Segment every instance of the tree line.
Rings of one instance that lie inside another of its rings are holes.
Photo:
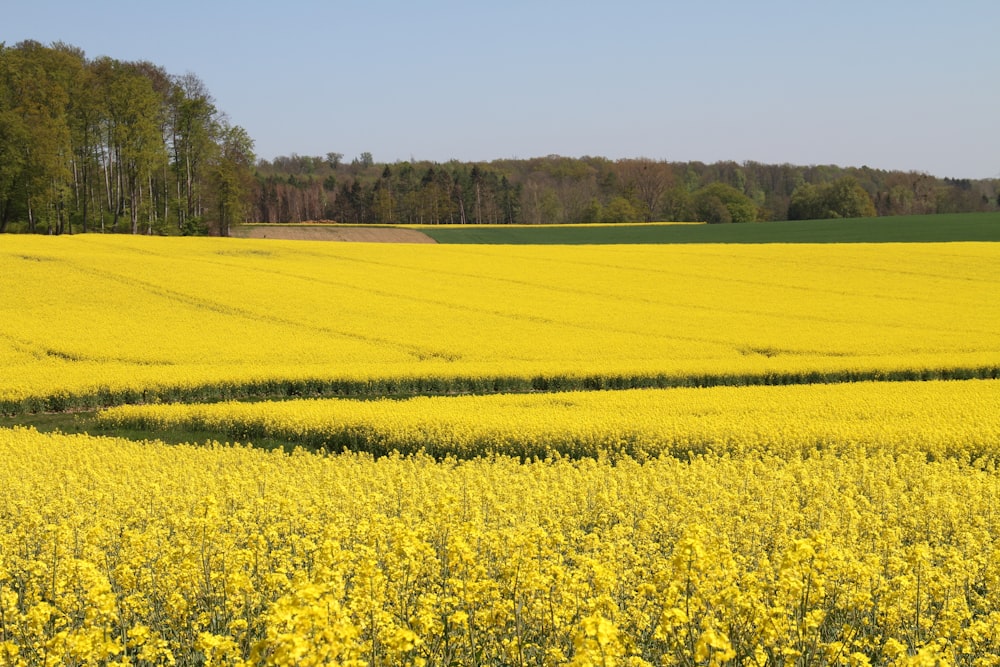
[[[144,233],[227,233],[231,224],[244,221],[250,212],[254,162],[253,141],[244,129],[230,123],[214,102],[204,83],[193,74],[172,75],[150,62],[126,62],[107,57],[88,59],[80,49],[59,42],[47,47],[35,41],[23,41],[10,48],[0,42],[0,232],[17,223],[28,232],[67,233],[97,231]]]
[[[160,234],[228,233],[230,225],[241,222],[293,222],[327,220],[350,223],[518,224],[650,221],[654,220],[728,222],[988,211],[1000,209],[1000,179],[944,179],[917,172],[888,171],[862,167],[773,165],[754,162],[672,162],[662,160],[551,156],[486,162],[376,161],[368,151],[346,161],[342,153],[257,160],[251,136],[221,113],[204,83],[193,74],[172,75],[150,62],[125,62],[107,57],[89,59],[74,46],[23,41],[10,48],[0,42],[0,231],[63,233],[102,231]]]
[[[258,161],[249,221],[274,223],[326,220],[354,223],[460,223],[522,224],[644,221],[705,221],[713,223],[991,211],[1000,208],[1000,179],[975,180],[940,178],[918,172],[890,171],[861,167],[775,165],[755,162],[670,162],[642,158],[614,160],[598,157],[573,158],[554,155],[522,160],[513,159],[479,163],[411,161],[376,163],[368,152],[346,162],[340,152],[321,156],[293,155]]]

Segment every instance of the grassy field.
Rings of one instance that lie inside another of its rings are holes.
[[[420,230],[440,243],[495,244],[649,244],[736,243],[854,243],[986,241],[1000,241],[1000,213],[932,215],[830,220],[788,221],[746,224],[700,225],[676,225],[622,224],[565,226],[560,225],[528,226],[420,226]]]

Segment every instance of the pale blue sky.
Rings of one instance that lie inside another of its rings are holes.
[[[569,156],[644,157],[677,161],[755,160],[768,163],[827,164],[924,171],[943,177],[1000,177],[1000,0],[734,1],[530,1],[474,2],[179,0],[152,3],[145,0],[0,0],[0,41],[63,41],[84,49],[87,56],[152,61],[173,74],[195,73],[205,82],[220,108],[254,137],[258,156],[344,154],[347,161],[367,150],[377,161],[524,158],[554,154]]]

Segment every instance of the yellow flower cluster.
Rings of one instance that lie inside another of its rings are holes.
[[[640,459],[666,454],[679,457],[705,453],[737,455],[775,453],[784,457],[803,455],[823,449],[860,456],[874,449],[893,453],[922,452],[933,458],[1000,459],[1000,381],[994,380],[691,388],[446,397],[417,397],[404,400],[373,400],[318,399],[277,402],[120,406],[99,412],[98,423],[111,427],[158,429],[176,427],[217,432],[242,441],[266,438],[335,451],[360,450],[382,455],[393,451],[465,458],[496,454],[520,457],[626,455]]]
[[[752,665],[779,664],[877,665],[996,665],[1000,651],[999,477],[993,466],[899,452],[853,457],[822,451],[806,457],[704,455],[684,462],[668,456],[647,461],[556,458],[525,463],[501,457],[439,463],[428,457],[288,454],[235,446],[179,446],[0,429],[0,456],[5,468],[0,501],[0,664],[7,665],[492,665]]]
[[[1000,366],[1000,245],[987,243],[838,245],[504,246],[312,243],[270,240],[165,238],[84,235],[72,237],[7,236],[0,249],[0,408],[10,412],[71,404],[74,398],[92,396],[91,406],[147,399],[198,398],[198,388],[216,387],[215,401],[252,384],[260,393],[309,393],[313,383],[344,381],[348,392],[390,393],[403,387],[426,391],[469,387],[478,390],[699,383],[744,383],[792,376],[797,381],[874,378],[898,372],[932,376],[957,369],[991,377]]]

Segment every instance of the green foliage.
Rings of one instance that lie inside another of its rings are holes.
[[[937,180],[926,175],[824,165],[817,166],[773,165],[752,162],[680,163],[635,159],[613,161],[598,157],[569,158],[558,156],[471,163],[417,161],[365,166],[357,159],[349,166],[324,158],[292,155],[258,163],[252,220],[260,222],[292,222],[328,220],[351,223],[453,224],[500,223],[542,224],[664,220],[679,221],[787,220],[792,194],[801,185],[825,186],[849,175],[871,196],[879,216],[932,212],[985,212],[998,209],[1000,179],[976,181]],[[854,207],[861,214],[871,209]],[[716,182],[729,188],[712,188]]]
[[[582,216],[583,221],[588,222],[598,222],[604,220],[604,209],[597,197],[592,197],[588,205],[584,209]]]
[[[0,109],[0,133],[6,144],[0,151],[0,156],[9,160],[0,172],[0,195],[5,196],[5,201],[0,202],[0,214],[5,225],[13,206],[26,217],[29,231],[36,231],[36,225],[45,224],[47,230],[58,230],[65,220],[64,208],[68,194],[65,184],[70,174],[68,157],[71,153],[70,135],[66,114],[68,94],[59,81],[64,78],[58,70],[64,65],[57,52],[46,49],[36,42],[22,42],[11,49],[0,47],[0,98],[4,103]]]
[[[836,216],[829,215],[829,209],[825,204],[819,187],[810,183],[803,183],[793,192],[789,208],[789,218],[797,220],[831,218]]]
[[[853,176],[846,176],[828,184],[816,185],[805,183],[797,187],[792,195],[789,210],[789,219],[795,220],[875,217],[876,210],[871,198],[867,192]]]
[[[204,86],[192,73],[176,78],[149,62],[125,62],[106,57],[88,61],[79,49],[58,43],[48,47],[28,40],[10,48],[0,44],[0,232],[21,229],[31,232],[72,233],[76,224],[81,231],[126,231],[151,234],[194,233],[205,228],[201,220],[210,220],[222,228],[245,215],[252,200],[251,181],[244,173],[235,181],[218,170],[233,139]],[[253,167],[252,151],[241,168],[245,172]]]
[[[208,226],[201,217],[195,216],[193,217],[187,217],[182,224],[180,228],[180,234],[183,236],[200,236],[208,234]]]
[[[758,218],[757,206],[752,200],[734,187],[720,182],[715,182],[704,187],[695,192],[693,196],[695,212],[699,219],[709,223],[730,223],[755,222]]]
[[[695,202],[690,190],[683,186],[676,186],[666,191],[661,199],[660,216],[662,220],[683,222],[688,221],[698,221],[698,216],[695,210]]]
[[[832,217],[855,218],[872,217],[876,215],[876,210],[870,196],[854,177],[848,176],[840,179],[832,184],[830,198],[831,208],[837,215]]]
[[[633,222],[639,221],[645,219],[643,214],[628,198],[621,196],[613,198],[603,209],[601,221],[610,223]]]
[[[220,134],[221,138],[218,152],[212,165],[212,178],[214,185],[218,229],[221,236],[228,236],[231,225],[241,222],[245,219],[249,191],[252,179],[251,169],[255,159],[253,151],[253,141],[242,127],[223,124]]]

